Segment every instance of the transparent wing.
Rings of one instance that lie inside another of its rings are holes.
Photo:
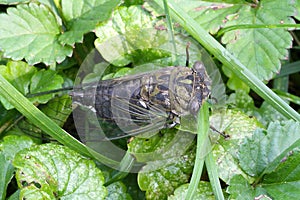
[[[85,140],[88,138],[93,138],[93,140],[110,140],[137,135],[143,133],[150,135],[157,133],[160,129],[164,128],[167,123],[169,111],[163,105],[145,100],[140,95],[143,85],[141,85],[141,77],[145,78],[143,73],[142,75],[121,79],[105,81],[101,81],[95,85],[79,89],[75,89],[72,94],[73,100],[81,109],[81,111],[77,113],[75,111],[75,117],[78,122],[76,127],[79,129],[79,135]],[[90,121],[90,126],[84,125],[83,126],[82,121]],[[82,112],[86,112],[83,116]],[[95,130],[99,130],[99,132],[95,132]]]

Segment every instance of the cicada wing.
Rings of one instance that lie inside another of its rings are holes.
[[[92,138],[100,141],[103,140],[112,140],[137,135],[142,133],[153,134],[157,132],[164,127],[168,116],[164,107],[160,105],[142,101],[134,91],[141,88],[136,88],[136,85],[128,86],[129,85],[122,86],[122,82],[108,84],[103,82],[98,83],[107,85],[100,88],[100,86],[96,87],[92,86],[84,89],[87,91],[74,91],[72,95],[76,104],[80,106],[85,114],[76,111],[75,116],[75,123],[80,124],[76,126],[80,133],[80,138]],[[92,131],[94,135],[96,130],[99,130],[99,137],[88,135]],[[90,125],[86,129],[86,122],[84,126],[81,121],[88,120]],[[100,89],[103,91],[96,91]]]
[[[144,73],[136,75],[127,76],[120,78],[106,80],[88,84],[83,87],[77,87],[72,94],[74,101],[78,104],[86,107],[93,111],[96,116],[97,120],[93,120],[101,123],[92,129],[101,129],[103,125],[109,123],[116,128],[110,129],[105,128],[104,132],[107,140],[112,139],[116,139],[124,137],[137,135],[143,133],[147,133],[148,136],[158,132],[160,129],[164,128],[170,112],[166,107],[166,105],[162,105],[160,101],[155,101],[156,97],[149,90],[149,93],[145,92],[151,88],[168,88],[169,82],[164,80],[169,76],[174,67],[169,67],[162,70],[158,70],[153,73]],[[75,116],[75,120],[82,121],[82,117],[78,114],[79,120]],[[163,83],[165,87],[158,87],[162,85]],[[83,129],[81,125],[78,129]],[[83,130],[83,135],[86,134]]]
[[[113,111],[119,113],[112,118],[108,119],[99,118],[96,113],[91,110],[87,108],[83,108],[80,110],[85,110],[83,114],[79,114],[79,111],[74,112],[76,118],[79,116],[84,118],[86,120],[81,120],[81,125],[76,126],[79,131],[81,138],[84,138],[84,141],[91,140],[97,141],[114,140],[126,137],[139,135],[140,134],[146,133],[151,135],[156,133],[165,126],[166,117],[167,119],[166,113],[161,110],[160,107],[153,106],[148,110],[133,104],[129,105],[131,109],[123,105],[126,101],[123,99],[118,98],[113,100],[120,102],[112,107]]]
[[[136,102],[129,102],[122,98],[118,98],[114,97],[112,100],[112,108],[113,116],[112,121],[116,124],[123,134],[124,135],[115,136],[111,134],[107,134],[108,139],[118,139],[122,137],[134,136],[136,135],[143,134],[152,135],[159,132],[160,129],[164,128],[166,122],[167,116],[166,112],[161,105],[150,105],[146,108]]]

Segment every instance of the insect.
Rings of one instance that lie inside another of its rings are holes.
[[[116,124],[122,131],[115,135],[106,136],[111,140],[143,133],[153,133],[163,128],[172,127],[180,123],[180,118],[189,115],[196,115],[202,104],[210,95],[211,81],[206,72],[205,67],[202,62],[198,61],[194,63],[193,68],[178,66],[173,66],[154,71],[151,73],[146,73],[107,80],[102,80],[97,83],[86,86],[85,89],[75,89],[71,94],[73,101],[79,104],[91,108],[98,118]],[[93,95],[94,97],[93,102],[89,101]]]
[[[142,135],[150,136],[157,133],[164,128],[170,128],[178,125],[182,125],[182,118],[189,116],[195,116],[204,101],[210,96],[212,83],[204,65],[201,61],[196,61],[191,69],[188,66],[189,60],[188,45],[186,49],[186,66],[170,66],[154,71],[105,80],[101,80],[90,83],[80,83],[80,85],[74,87],[70,93],[73,103],[84,110],[96,120],[91,121],[89,116],[85,116],[80,112],[73,112],[74,119],[77,131],[81,139],[93,141],[113,140],[129,136]],[[98,132],[103,129],[100,139],[98,133],[91,137],[91,132]],[[66,88],[55,90],[54,92],[62,91]],[[88,130],[85,121],[90,121],[88,126]]]

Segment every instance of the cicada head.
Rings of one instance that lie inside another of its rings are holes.
[[[193,88],[193,94],[191,99],[189,103],[189,110],[191,114],[196,114],[199,110],[203,102],[204,101],[208,98],[211,92],[211,80],[208,75],[206,71],[205,67],[203,63],[199,61],[196,61],[193,66],[194,73]]]

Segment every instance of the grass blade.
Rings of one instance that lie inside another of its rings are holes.
[[[188,188],[187,195],[185,199],[188,200],[192,200],[195,193],[198,187],[202,172],[204,163],[203,152],[204,151],[205,151],[207,146],[206,142],[208,141],[209,121],[209,114],[208,105],[205,101],[200,110],[198,118],[197,131],[198,131],[197,138],[197,143],[196,156],[195,163],[190,183]]]

